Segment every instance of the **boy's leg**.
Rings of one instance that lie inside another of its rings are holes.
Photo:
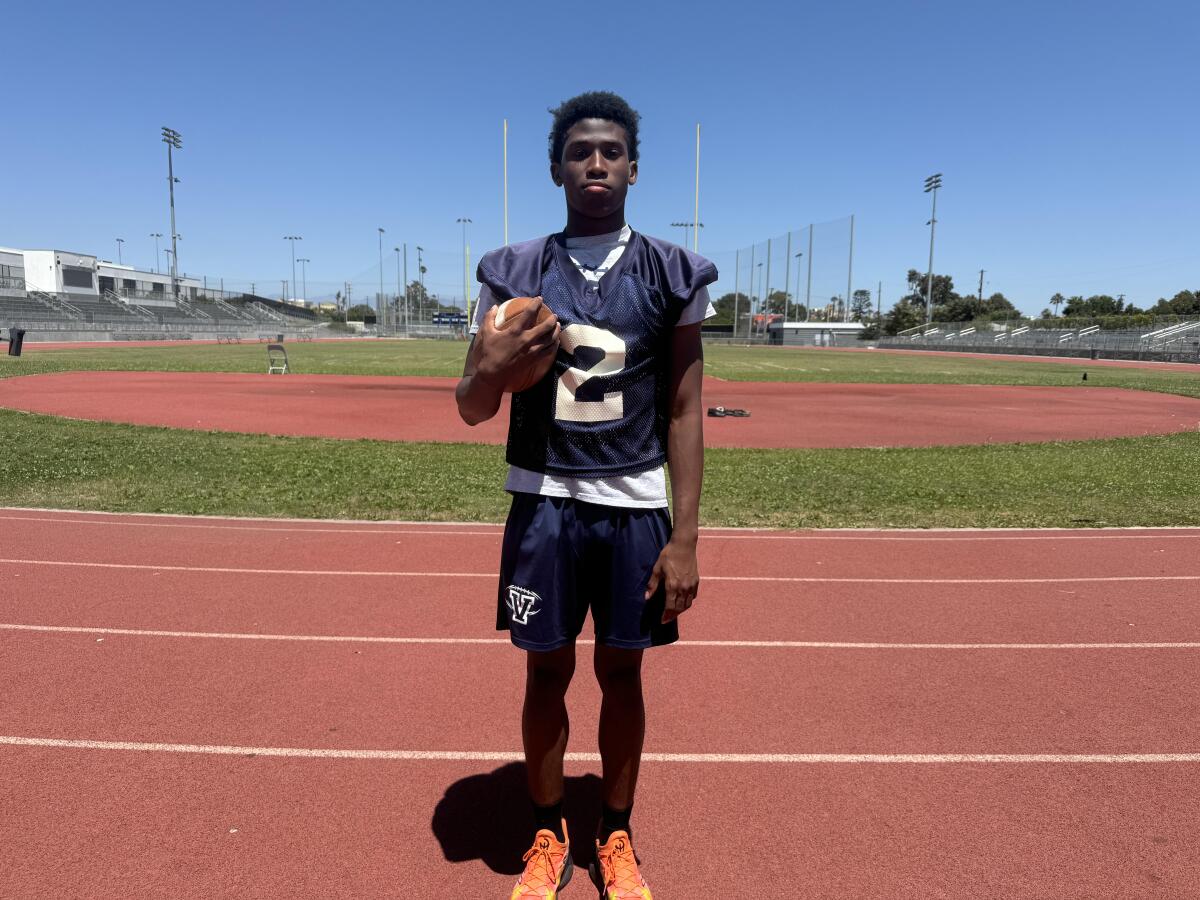
[[[633,804],[645,732],[645,714],[641,678],[642,650],[621,649],[597,643],[594,658],[595,675],[603,694],[599,726],[599,742],[603,771],[603,802],[607,811],[629,811]]]
[[[522,717],[522,731],[530,795],[536,807],[548,807],[561,804],[564,790],[563,764],[569,732],[569,724],[565,696],[575,669],[575,648],[573,643],[556,650],[543,652],[531,651],[527,653],[527,681]]]

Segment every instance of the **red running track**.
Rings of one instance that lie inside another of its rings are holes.
[[[1106,531],[778,532],[706,530],[701,541],[702,593],[677,646],[648,654],[649,731],[636,819],[645,870],[659,900],[708,896],[731,860],[747,861],[761,897],[1184,897],[1200,882],[1200,853],[1193,838],[1200,776],[1200,529]],[[491,629],[500,529],[490,526],[220,519],[0,510],[0,797],[0,896],[88,897],[507,896],[529,833],[519,757],[520,655]],[[600,803],[594,748],[598,693],[583,664],[569,700],[573,717],[568,808],[575,834],[589,832]]]
[[[706,418],[707,446],[762,448],[916,446],[1067,440],[1170,433],[1200,428],[1200,399],[1112,388],[1071,388],[977,385],[921,385],[729,382],[711,379],[705,385],[705,405],[749,409],[751,418]],[[452,394],[456,379],[438,378],[131,372],[84,372],[30,376],[0,380],[0,406],[52,415],[179,428],[354,439],[504,443],[507,414],[471,429],[457,417]]]

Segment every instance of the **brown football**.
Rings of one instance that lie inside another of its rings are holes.
[[[547,351],[539,357],[517,366],[510,372],[505,387],[506,392],[516,393],[529,389],[542,380],[553,365],[556,353]],[[524,297],[516,297],[500,304],[496,309],[495,326],[499,331],[510,327],[518,315],[534,302],[536,298]],[[552,315],[551,311],[543,304],[538,311],[535,319],[525,326],[532,327],[545,321]]]

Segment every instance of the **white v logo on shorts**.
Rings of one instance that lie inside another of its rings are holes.
[[[507,589],[507,595],[506,604],[510,612],[512,622],[523,625],[528,623],[529,616],[534,615],[541,611],[538,607],[542,600],[536,593],[511,584]]]

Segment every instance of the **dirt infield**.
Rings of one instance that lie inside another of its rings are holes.
[[[705,405],[749,409],[750,418],[706,418],[706,445],[715,447],[818,448],[951,445],[1066,440],[1171,433],[1200,428],[1200,399],[1113,388],[731,382],[708,380],[705,389]],[[0,407],[82,419],[203,430],[376,440],[504,443],[508,414],[472,429],[457,417],[452,394],[456,379],[419,377],[301,376],[204,373],[85,372],[18,377],[0,381]]]

